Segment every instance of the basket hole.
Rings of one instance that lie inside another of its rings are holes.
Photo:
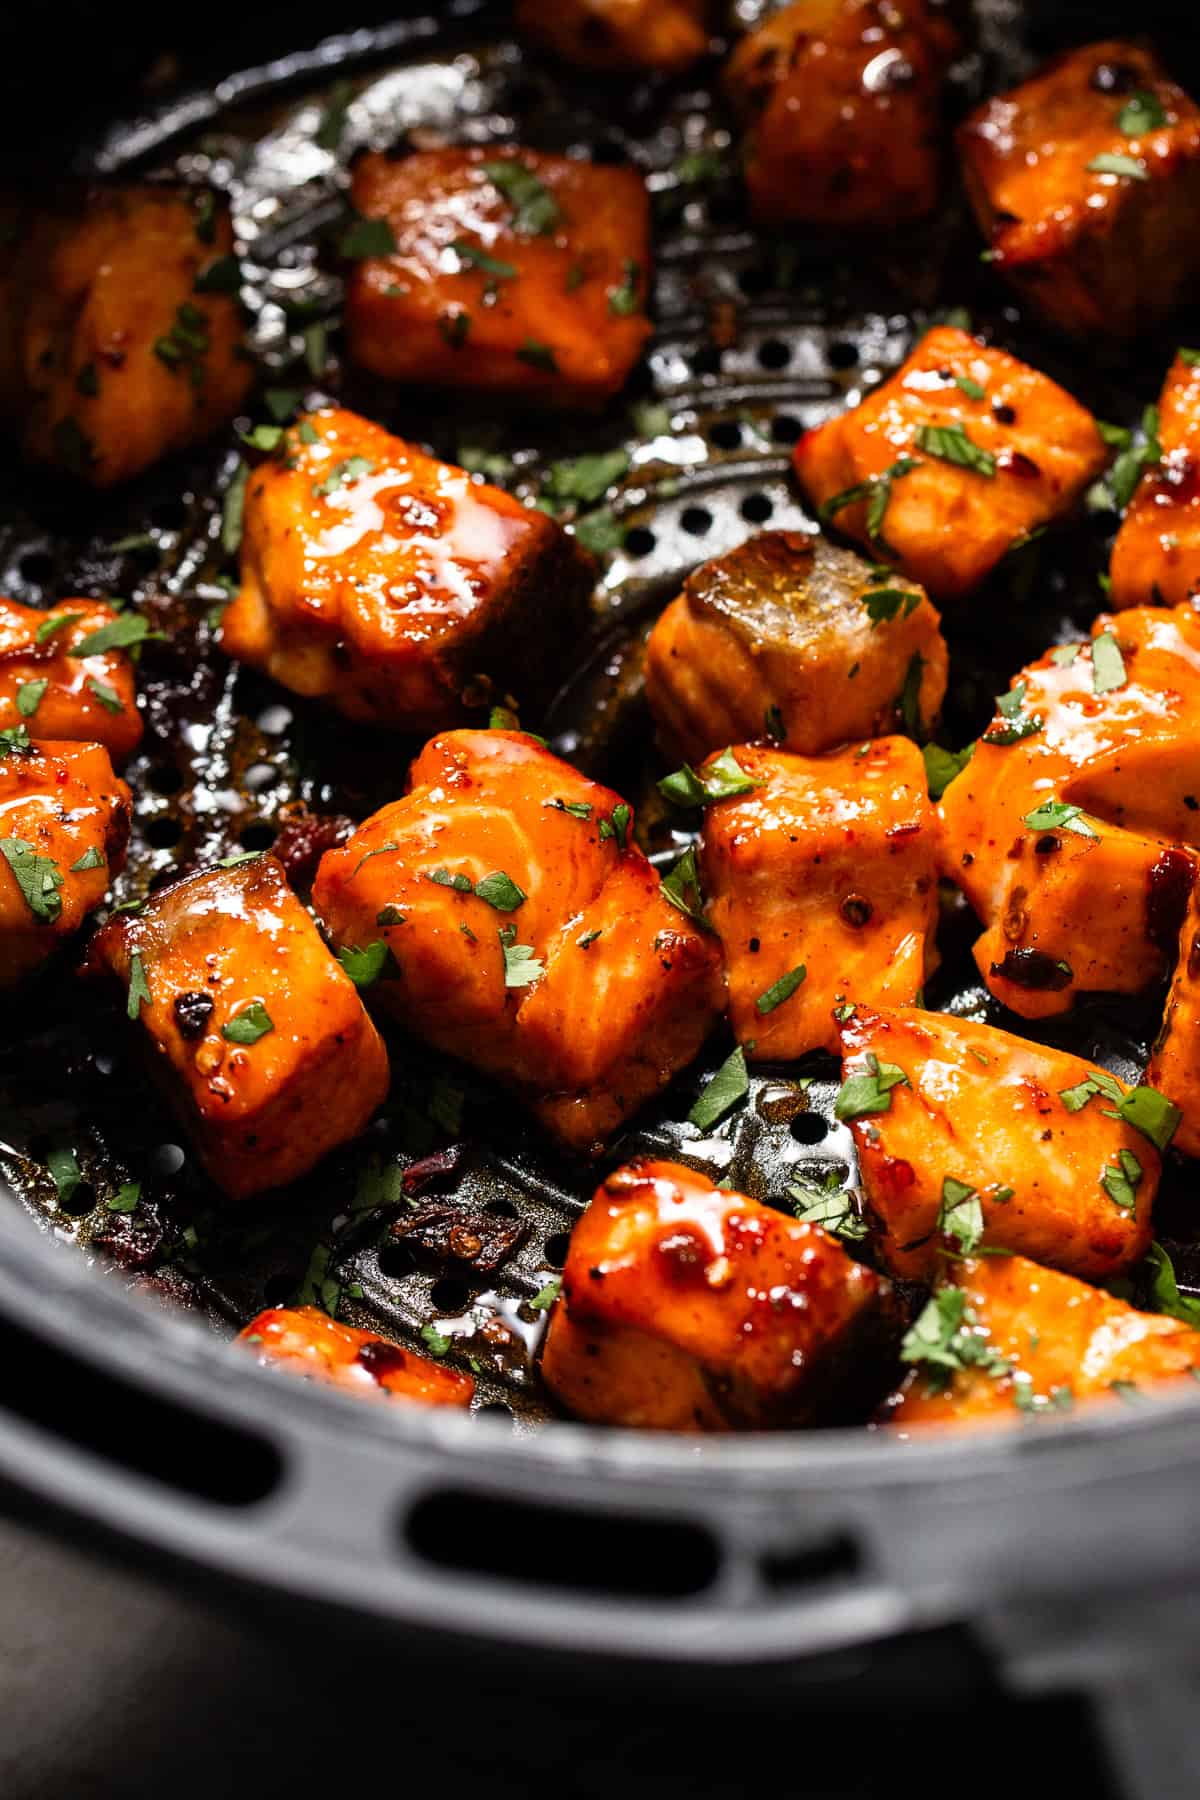
[[[765,523],[771,516],[774,510],[773,503],[767,495],[760,493],[750,495],[743,500],[739,509],[741,517],[748,523],[757,524]]]
[[[768,290],[773,284],[773,272],[767,267],[760,264],[743,269],[738,276],[738,284],[742,292],[748,296],[757,296]]]
[[[629,153],[626,145],[616,138],[605,138],[596,142],[591,148],[589,153],[591,162],[609,166],[625,164],[629,159]]]
[[[570,1244],[570,1232],[557,1232],[545,1239],[544,1254],[547,1261],[553,1267],[560,1268],[565,1264]]]
[[[811,1585],[858,1573],[862,1566],[862,1554],[859,1544],[846,1533],[837,1533],[823,1541],[784,1552],[768,1553],[761,1558],[760,1567],[765,1581],[771,1589],[782,1590]]]
[[[764,370],[777,371],[786,368],[791,360],[792,354],[791,347],[781,339],[772,338],[765,341],[759,348],[758,359],[760,365]]]
[[[181,529],[187,521],[187,508],[185,503],[180,497],[163,499],[155,503],[150,510],[150,518],[154,526],[162,530],[175,531]]]
[[[480,1415],[489,1416],[507,1420],[511,1425],[513,1421],[513,1414],[510,1408],[501,1402],[490,1402],[477,1408]]]
[[[836,370],[843,371],[857,366],[860,359],[858,347],[850,341],[839,340],[830,344],[828,352],[829,363]]]
[[[41,586],[52,580],[55,570],[54,560],[48,552],[41,550],[29,552],[22,557],[18,565],[21,578],[32,585]]]
[[[806,1145],[813,1145],[822,1141],[828,1135],[829,1127],[828,1121],[818,1113],[805,1111],[792,1120],[790,1128],[793,1137],[799,1142]]]
[[[518,1210],[510,1201],[503,1199],[497,1199],[487,1203],[484,1209],[487,1214],[497,1217],[515,1218],[519,1216]]]
[[[144,829],[145,840],[154,849],[168,849],[177,845],[182,835],[182,828],[179,821],[169,815],[163,815],[149,821]]]
[[[91,1212],[97,1204],[97,1198],[94,1186],[89,1181],[82,1181],[68,1198],[58,1200],[58,1212],[73,1218],[81,1217]]]
[[[430,1293],[430,1299],[433,1306],[439,1314],[460,1314],[470,1302],[470,1290],[464,1281],[448,1277],[440,1279],[433,1284]]]
[[[405,1245],[398,1243],[389,1243],[381,1248],[378,1255],[378,1264],[381,1274],[390,1279],[404,1279],[412,1273],[415,1265],[411,1253]]]
[[[662,1518],[617,1515],[587,1507],[560,1507],[506,1499],[495,1493],[462,1488],[434,1490],[415,1503],[405,1522],[404,1533],[411,1552],[431,1565],[501,1581],[568,1590],[662,1599],[686,1599],[703,1593],[714,1583],[720,1566],[720,1551],[712,1534],[699,1524]],[[487,1513],[488,1531],[479,1530],[481,1510]]]
[[[794,443],[799,437],[803,429],[801,422],[791,414],[778,414],[773,420],[771,426],[771,435],[774,441],[783,444]]]
[[[172,764],[165,762],[153,765],[146,771],[145,784],[152,792],[167,797],[171,796],[180,791],[184,784],[184,775]]]
[[[244,850],[251,851],[265,851],[272,846],[277,835],[275,827],[263,821],[256,821],[244,827],[239,834],[239,841]]]
[[[714,345],[703,346],[692,354],[688,360],[693,373],[701,377],[716,376],[721,370],[721,353]]]
[[[695,536],[702,536],[711,529],[713,522],[712,514],[704,507],[688,507],[682,513],[680,522],[684,531]]]
[[[300,1273],[295,1271],[283,1271],[270,1276],[264,1281],[262,1293],[264,1305],[272,1308],[286,1305],[300,1284],[302,1277]]]
[[[733,450],[739,447],[742,441],[742,429],[740,424],[735,421],[720,421],[711,428],[709,435],[712,444],[721,450]]]
[[[654,532],[648,528],[640,526],[633,526],[626,535],[624,548],[628,556],[636,558],[647,556],[655,550],[657,541]]]

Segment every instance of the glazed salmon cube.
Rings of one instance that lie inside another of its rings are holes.
[[[352,198],[361,216],[382,222],[396,248],[355,262],[347,284],[346,325],[350,355],[366,371],[393,380],[488,389],[554,405],[597,406],[622,389],[651,331],[645,310],[650,262],[649,201],[641,176],[634,170],[520,149],[446,148],[393,160],[383,155],[365,155],[355,169]]]
[[[790,1060],[820,1048],[836,1050],[839,1042],[835,1011],[856,998],[900,1005],[916,1000],[930,967],[937,908],[936,814],[928,799],[922,754],[909,739],[892,736],[811,759],[765,748],[739,747],[730,754],[752,791],[712,803],[705,811],[699,863],[711,921],[721,940],[727,965],[730,1019],[736,1036],[755,1060]]]
[[[411,1031],[511,1086],[554,1136],[589,1154],[698,1052],[723,1003],[723,980],[718,942],[666,899],[657,877],[632,839],[632,812],[616,793],[583,777],[524,734],[503,731],[459,731],[433,739],[413,764],[409,795],[369,818],[346,844],[324,855],[313,896],[339,947],[360,949],[386,943],[391,958],[371,992]]]
[[[1111,561],[1111,600],[1116,608],[1146,605],[1172,606],[1200,598],[1200,352],[1184,349],[1176,355],[1160,397],[1158,438],[1162,449],[1161,462],[1143,472],[1114,543]]]
[[[128,1015],[142,1035],[152,1069],[218,1187],[238,1198],[294,1181],[336,1146],[358,1136],[387,1093],[388,1064],[385,1050],[350,978],[329,951],[274,858],[264,855],[203,871],[155,892],[138,911],[114,914],[91,940],[85,971],[116,978],[127,998]]]
[[[336,1386],[364,1397],[394,1396],[436,1406],[469,1407],[474,1391],[473,1378],[404,1348],[379,1335],[341,1323],[313,1305],[296,1308],[271,1308],[260,1313],[239,1333],[236,1341],[252,1350],[263,1364],[285,1368],[304,1378]]]
[[[987,100],[960,128],[958,142],[967,189],[997,269],[1057,328],[1079,335],[1131,337],[1154,326],[1190,293],[1200,273],[1200,110],[1167,76],[1150,49],[1133,42],[1105,41],[1070,51],[1013,92]]]
[[[328,407],[304,420],[248,478],[245,501],[240,588],[221,620],[221,643],[228,653],[261,669],[298,694],[324,699],[352,719],[412,731],[434,729],[511,690],[524,702],[538,702],[554,687],[567,647],[585,620],[593,569],[572,539],[549,517],[425,454],[354,413]]]
[[[138,745],[142,732],[130,655],[119,646],[124,634],[117,611],[102,602],[73,598],[44,611],[0,598],[0,731],[25,726],[40,739],[85,741],[103,745],[115,761],[125,760]]]
[[[1146,1078],[1148,1083],[1166,1097],[1181,1113],[1180,1121],[1173,1144],[1187,1156],[1200,1156],[1200,892],[1193,889],[1179,934],[1178,960],[1165,1007],[1161,1030],[1153,1047]]]
[[[1029,1414],[1062,1415],[1078,1402],[1135,1397],[1141,1389],[1189,1376],[1200,1370],[1200,1334],[1174,1317],[1142,1312],[1109,1294],[1018,1256],[969,1259],[952,1266],[903,1349],[915,1366],[886,1411],[889,1424],[901,1430],[927,1425],[1014,1424]]]
[[[686,578],[682,594],[665,609],[649,638],[645,668],[646,692],[664,746],[694,762],[726,744],[767,739],[807,756],[900,726],[907,701],[914,730],[925,733],[937,718],[946,687],[948,659],[938,614],[919,587],[887,572],[882,575],[855,555],[818,536],[775,530],[758,534],[730,552],[703,564]]]
[[[10,985],[48,959],[102,901],[112,879],[123,866],[131,812],[130,789],[114,774],[108,752],[99,745],[70,742],[30,742],[23,722],[0,735],[0,986]]]
[[[604,71],[647,70],[670,74],[681,71],[703,55],[707,46],[704,0],[517,0],[515,15],[517,29],[524,39],[579,67]]]
[[[211,192],[142,186],[89,191],[79,208],[22,222],[0,279],[0,337],[7,338],[7,352],[0,352],[0,402],[21,434],[25,453],[104,489],[128,480],[165,456],[203,440],[236,414],[250,390],[254,366],[244,353],[229,208]]]
[[[956,599],[974,589],[1009,551],[1040,527],[1067,513],[1110,455],[1092,416],[1053,381],[1005,352],[984,346],[958,328],[938,327],[925,334],[901,369],[854,408],[805,434],[793,455],[800,484],[826,520],[879,555],[891,555],[938,599]]]
[[[845,1415],[882,1377],[896,1314],[888,1282],[854,1261],[820,1227],[796,1220],[677,1164],[642,1159],[618,1170],[603,1182],[574,1230],[543,1353],[542,1377],[562,1404],[580,1418],[609,1424],[693,1432],[809,1425]]]
[[[1197,861],[1184,846],[1200,843],[1200,688],[1196,685],[1200,622],[1189,606],[1171,610],[1138,609],[1094,621],[1091,644],[1060,646],[1020,673],[965,768],[942,798],[941,872],[960,886],[986,927],[974,950],[980,972],[994,996],[1026,1018],[1066,1011],[1080,992],[1137,992],[1165,973],[1165,958],[1173,956]]]
[[[1104,1280],[1139,1261],[1151,1243],[1151,1214],[1161,1166],[1159,1149],[1138,1125],[1169,1141],[1170,1114],[1161,1098],[1126,1086],[1081,1059],[969,1020],[907,1008],[886,1009],[857,1004],[840,1025],[845,1078],[834,1110],[852,1126],[867,1202],[879,1225],[879,1256],[894,1275],[923,1280],[935,1274],[946,1250],[972,1254],[979,1245],[1029,1256],[1077,1275]]]
[[[725,71],[725,91],[746,125],[745,172],[752,208],[759,219],[842,227],[886,226],[930,212],[937,200],[941,160],[940,131],[943,78],[958,41],[939,9],[920,0],[900,7],[887,0],[799,0],[774,12],[738,45]]]

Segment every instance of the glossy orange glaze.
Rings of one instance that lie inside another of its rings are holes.
[[[698,1051],[723,1002],[723,981],[718,943],[662,897],[658,878],[630,836],[626,850],[600,828],[623,803],[615,792],[587,779],[521,733],[459,731],[433,739],[413,764],[410,794],[367,819],[346,844],[324,855],[313,895],[339,946],[387,941],[394,961],[371,991],[412,1031],[513,1086],[548,1128],[575,1148],[591,1152]],[[496,871],[507,875],[524,896],[510,912],[429,878],[441,870],[476,883]],[[511,927],[543,971],[528,986],[507,986],[502,931]]]
[[[298,1308],[274,1308],[263,1311],[239,1333],[236,1341],[255,1352],[260,1362],[282,1366],[303,1377],[334,1385],[364,1397],[395,1396],[429,1405],[469,1407],[474,1391],[473,1378],[401,1347],[380,1335],[337,1322],[314,1305]]]
[[[347,282],[346,325],[350,355],[360,366],[389,379],[516,392],[527,399],[560,405],[599,404],[623,387],[652,329],[644,311],[650,262],[649,201],[642,177],[634,170],[507,147],[439,149],[396,160],[375,153],[362,157],[355,169],[351,199],[361,215],[387,220],[397,245],[394,253],[355,262]],[[542,234],[517,229],[513,202],[489,178],[483,165],[515,161],[544,188],[557,208],[557,220]],[[513,272],[505,274],[471,259],[481,255]],[[631,309],[611,298],[630,292]]]
[[[889,0],[799,0],[774,13],[739,43],[725,71],[726,92],[749,126],[744,169],[752,207],[758,218],[844,226],[885,225],[929,212],[936,202],[941,158],[939,140],[942,80],[958,40],[943,16],[919,0],[898,5]]]
[[[903,459],[915,459],[920,466],[893,480],[876,554],[891,550],[906,571],[937,597],[955,600],[970,591],[1031,531],[1065,514],[1110,456],[1091,415],[1058,385],[1025,363],[950,326],[930,329],[900,370],[853,409],[806,433],[795,446],[794,462],[803,489],[818,506],[881,474]],[[918,433],[925,427],[962,428],[973,446],[994,458],[994,474],[953,464],[918,445]],[[865,499],[838,509],[833,526],[861,542],[870,543]],[[959,387],[958,377],[985,389],[981,399]]]
[[[17,859],[36,881],[42,918],[25,894],[7,852],[0,856],[0,986],[8,986],[45,961],[102,901],[111,880],[124,864],[131,812],[130,790],[114,773],[107,751],[97,744],[37,741],[29,750],[0,753],[0,840],[14,840],[46,863],[32,866],[22,854]]]
[[[706,51],[708,35],[704,27],[705,0],[516,0],[515,21],[522,38],[580,67],[608,71],[649,69],[670,74],[685,69]]]
[[[965,1291],[969,1319],[964,1320],[967,1334],[983,1340],[994,1359],[1002,1359],[1005,1367],[970,1367],[952,1374],[945,1385],[929,1367],[916,1367],[886,1410],[887,1421],[895,1428],[973,1424],[1016,1424],[1031,1412],[1059,1416],[1076,1402],[1119,1399],[1123,1387],[1141,1388],[1194,1375],[1200,1367],[1200,1334],[1174,1318],[1141,1312],[1106,1293],[1018,1256],[973,1259],[956,1264],[944,1278]]]
[[[878,1247],[884,1263],[895,1275],[928,1280],[941,1266],[944,1243],[937,1225],[947,1177],[975,1190],[982,1206],[986,1246],[1024,1254],[1079,1275],[1105,1280],[1143,1257],[1151,1241],[1151,1216],[1161,1159],[1150,1141],[1116,1117],[1101,1094],[1072,1113],[1060,1095],[1090,1078],[1094,1067],[1081,1059],[969,1020],[907,1008],[887,1010],[860,1005],[840,1027],[845,1077],[864,1072],[867,1056],[902,1070],[908,1080],[890,1088],[890,1106],[851,1123],[868,1201],[881,1226]],[[1118,1206],[1101,1183],[1106,1169],[1118,1164],[1123,1149],[1140,1165],[1133,1213]]]
[[[730,1019],[736,1034],[754,1060],[794,1059],[818,1048],[838,1049],[835,1005],[857,999],[896,1004],[915,1001],[932,964],[937,905],[936,856],[937,814],[928,799],[922,754],[908,738],[889,737],[811,759],[764,748],[738,747],[733,755],[747,777],[759,784],[754,792],[706,807],[701,845],[702,884],[727,963]],[[802,965],[807,974],[791,996],[764,1013],[757,1003],[779,980]]]
[[[837,1414],[847,1373],[869,1383],[875,1373],[871,1351],[884,1350],[893,1312],[889,1283],[854,1261],[825,1233],[738,1193],[716,1188],[708,1178],[679,1164],[644,1159],[608,1176],[576,1225],[543,1353],[542,1376],[561,1402],[581,1418],[615,1424],[692,1432],[809,1424]]]
[[[1168,77],[1149,48],[1117,39],[1072,50],[1015,91],[988,99],[960,128],[958,140],[968,192],[990,247],[989,257],[1055,325],[1072,333],[1129,336],[1152,326],[1185,297],[1200,273],[1200,110]],[[1128,136],[1117,120],[1135,94],[1152,94],[1166,115],[1163,126]],[[1146,177],[1088,168],[1097,158],[1115,155],[1140,163]]]
[[[938,615],[919,588],[891,575],[882,580],[858,556],[819,537],[772,530],[695,569],[658,621],[648,643],[645,666],[646,694],[665,747],[693,761],[732,742],[747,742],[773,735],[785,747],[808,756],[898,725],[899,703],[913,656],[922,658],[917,707],[923,728],[935,722],[946,688],[948,658]],[[897,587],[912,597],[897,604],[894,617],[872,623],[864,596]]]
[[[314,1166],[329,1150],[359,1134],[385,1096],[388,1084],[387,1054],[353,984],[330,952],[274,859],[266,855],[185,878],[152,894],[138,912],[112,915],[89,945],[86,972],[114,976],[128,994],[137,956],[150,995],[135,1008],[152,1067],[216,1183],[236,1198],[286,1184]],[[261,1017],[264,1010],[270,1026],[250,1044],[229,1039],[226,1030],[245,1031],[236,1021]]]
[[[58,464],[103,489],[129,479],[158,459],[206,437],[238,411],[253,381],[253,364],[241,354],[243,327],[235,296],[195,291],[195,278],[233,250],[232,229],[225,201],[163,186],[91,190],[77,212],[41,216],[21,230],[0,274],[0,334],[9,338],[7,355],[0,356],[0,401],[22,430],[25,449],[36,460]],[[155,349],[166,340],[184,352],[177,355]]]
[[[979,970],[995,996],[1024,1017],[1042,1017],[1068,1009],[1079,992],[1135,992],[1162,975],[1165,955],[1172,955],[1196,860],[1174,845],[1200,842],[1200,615],[1185,607],[1173,610],[1137,609],[1095,620],[1092,638],[1115,633],[1127,673],[1123,685],[1096,695],[1094,664],[1086,644],[1065,664],[1048,655],[1023,670],[1013,686],[1026,685],[1021,717],[1044,721],[1036,733],[1011,744],[978,743],[971,761],[942,797],[942,872],[961,887],[987,928],[974,947]],[[1084,830],[1030,828],[1024,820],[1038,809],[1057,802],[1080,806]],[[1010,723],[998,714],[988,732],[1004,731]]]
[[[71,654],[72,648],[119,617],[115,610],[104,603],[86,599],[67,599],[45,611],[0,598],[0,730],[24,725],[39,738],[100,743],[118,761],[130,755],[140,741],[143,726],[137,709],[133,667],[127,652],[117,649],[81,657]],[[40,641],[37,634],[57,619],[68,621]]]
[[[222,647],[302,695],[324,698],[352,718],[408,730],[426,730],[463,717],[465,692],[486,704],[487,677],[512,678],[522,699],[543,691],[582,618],[591,566],[558,524],[497,488],[477,483],[462,469],[438,462],[356,414],[330,407],[314,414],[285,439],[286,457],[271,457],[251,473],[246,494],[240,590],[222,616]]]
[[[1179,935],[1179,953],[1159,1035],[1154,1044],[1145,1081],[1167,1096],[1181,1111],[1182,1117],[1172,1141],[1175,1148],[1189,1156],[1200,1157],[1200,889],[1193,888]]]
[[[1200,597],[1200,352],[1192,363],[1178,353],[1169,372],[1159,402],[1162,464],[1144,471],[1114,543],[1111,561],[1111,600],[1117,609],[1140,605],[1175,605]]]

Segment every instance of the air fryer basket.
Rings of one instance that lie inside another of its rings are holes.
[[[857,1431],[690,1445],[553,1423],[534,1368],[545,1313],[529,1303],[553,1277],[598,1172],[556,1155],[475,1077],[393,1037],[394,1096],[372,1132],[283,1196],[240,1210],[221,1209],[144,1080],[114,1017],[65,963],[7,1004],[0,1028],[0,1165],[18,1205],[0,1215],[0,1333],[11,1378],[0,1398],[0,1471],[14,1496],[229,1578],[424,1627],[574,1652],[690,1663],[785,1662],[963,1619],[1017,1680],[1115,1682],[1136,1699],[1131,1659],[1186,1643],[1200,1547],[1193,1503],[1197,1402],[1175,1397],[986,1442],[896,1446]],[[1038,333],[979,261],[976,231],[954,195],[931,224],[864,245],[749,231],[736,177],[736,140],[710,87],[715,64],[675,84],[587,79],[522,56],[488,0],[331,39],[108,122],[74,152],[79,175],[173,174],[229,191],[244,259],[253,343],[274,384],[341,400],[533,496],[556,458],[625,447],[631,463],[610,501],[622,541],[604,556],[591,635],[542,728],[555,747],[630,794],[655,859],[672,861],[686,840],[655,805],[656,754],[636,675],[643,629],[689,567],[764,525],[813,528],[786,473],[793,440],[894,370],[928,322],[953,310],[1060,379],[1104,417],[1131,424],[1157,390],[1173,336],[1104,360]],[[501,416],[487,400],[381,389],[339,361],[336,256],[350,155],[427,134],[524,141],[635,161],[648,176],[657,213],[656,337],[629,394],[597,419]],[[166,632],[142,659],[147,736],[128,773],[137,801],[132,847],[114,898],[131,900],[181,870],[278,840],[293,854],[398,793],[406,745],[337,723],[219,655],[212,630],[233,566],[221,546],[221,498],[238,465],[228,438],[99,502],[8,466],[0,527],[0,591],[36,605],[75,593],[124,594]],[[481,1416],[465,1420],[353,1405],[270,1376],[219,1342],[261,1307],[296,1297],[408,1342],[432,1324],[477,1376]],[[613,1146],[602,1170],[645,1150],[680,1158],[772,1201],[800,1171],[856,1180],[850,1133],[831,1118],[837,1071],[830,1060],[757,1073],[746,1108],[705,1138],[680,1120],[728,1046],[714,1041],[706,1067],[690,1071]],[[945,618],[953,671],[943,741],[967,742],[1020,662],[1095,616],[1111,516],[1091,517],[1008,558],[985,594]],[[1161,998],[1086,1005],[1044,1034],[1128,1076],[1142,1066]],[[954,107],[1017,80],[1035,61],[1019,6],[991,0],[954,75]],[[412,1199],[450,1202],[517,1247],[486,1276],[393,1229]],[[967,955],[975,925],[959,906],[948,912],[930,1005],[1003,1022]],[[1185,1164],[1167,1171],[1158,1222],[1186,1289],[1200,1284]],[[62,1144],[77,1150],[85,1181],[63,1205],[46,1160]],[[106,1208],[115,1187],[138,1179],[144,1198],[133,1216]]]

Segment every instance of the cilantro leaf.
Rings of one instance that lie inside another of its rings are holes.
[[[533,947],[516,943],[516,926],[510,925],[500,929],[499,936],[503,955],[505,984],[506,988],[523,988],[531,985],[545,974],[544,964],[536,958]]]
[[[973,471],[990,480],[994,478],[996,471],[996,460],[994,455],[974,442],[959,422],[947,425],[925,425],[919,428],[916,435],[916,446],[939,460]]]
[[[1078,806],[1056,801],[1047,801],[1024,816],[1023,823],[1030,829],[1037,832],[1064,830],[1087,838],[1096,839],[1099,835],[1083,816],[1083,810]]]
[[[343,232],[338,247],[339,255],[345,260],[361,260],[392,255],[398,248],[392,228],[386,219],[359,215],[352,219]]]
[[[228,1041],[241,1046],[251,1046],[276,1028],[262,1002],[255,1000],[225,1023],[221,1029],[221,1035]]]
[[[908,1076],[901,1066],[880,1061],[872,1052],[864,1058],[864,1068],[848,1075],[840,1088],[835,1104],[835,1117],[845,1122],[891,1110],[891,1090],[898,1085],[911,1086]]]
[[[756,998],[755,1003],[756,1010],[760,1016],[767,1016],[790,998],[806,978],[807,970],[805,964],[800,964],[783,975],[765,991]]]
[[[145,618],[135,614],[125,613],[82,638],[70,647],[68,653],[72,658],[83,658],[101,654],[116,649],[128,649],[160,634],[154,632]]]
[[[527,898],[525,893],[504,871],[495,871],[485,876],[475,884],[475,894],[496,910],[507,913],[516,910]]]
[[[972,1256],[983,1238],[985,1226],[981,1200],[975,1188],[952,1177],[944,1177],[937,1223],[938,1232],[957,1240],[960,1255]]]
[[[519,234],[527,236],[550,235],[561,221],[561,211],[553,195],[536,174],[516,157],[483,163],[482,172],[514,207],[513,226]]]
[[[671,804],[685,808],[702,807],[754,791],[759,784],[747,776],[730,747],[706,764],[705,773],[701,777],[688,763],[658,782],[659,791]]]
[[[390,955],[389,947],[383,940],[375,940],[361,949],[348,946],[340,948],[337,953],[337,958],[343,969],[356,988],[364,989],[372,985],[381,975]]]
[[[1145,1261],[1153,1274],[1151,1293],[1156,1311],[1179,1319],[1200,1330],[1200,1299],[1185,1295],[1180,1292],[1170,1256],[1160,1243],[1152,1242]]]
[[[1119,645],[1114,635],[1107,631],[1098,635],[1092,642],[1093,691],[1099,695],[1118,689],[1127,683],[1127,673]]]
[[[127,1017],[132,1021],[138,1020],[142,1003],[151,1003],[152,997],[145,974],[143,961],[141,955],[135,952],[130,959],[127,1005]]]
[[[1105,152],[1094,157],[1085,165],[1089,172],[1125,177],[1141,181],[1149,181],[1149,174],[1145,162],[1122,154]]]
[[[711,1129],[745,1098],[750,1088],[744,1048],[739,1045],[712,1077],[688,1114],[689,1122],[702,1131]]]
[[[922,753],[925,765],[928,789],[931,798],[937,802],[970,761],[974,751],[973,743],[957,753],[935,744],[925,745]]]
[[[31,843],[15,837],[2,837],[0,841],[0,852],[6,860],[31,913],[39,923],[51,924],[59,918],[62,908],[60,890],[64,883],[64,876],[55,860],[40,855]]]
[[[41,678],[21,683],[16,690],[16,703],[19,714],[26,719],[34,716],[49,685],[49,678]]]

